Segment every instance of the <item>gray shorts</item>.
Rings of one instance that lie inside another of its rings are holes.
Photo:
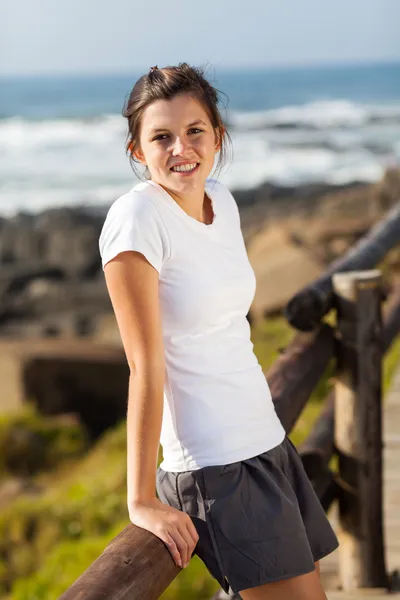
[[[159,467],[157,471],[157,492],[161,501],[187,513],[192,519],[200,539],[194,551],[205,564],[210,573],[227,593],[231,590],[235,593],[245,589],[308,573],[314,570],[314,563],[338,548],[338,541],[303,467],[301,459],[290,439],[286,435],[283,442],[276,447],[255,457],[221,466],[209,466],[196,470],[181,472],[166,472]]]

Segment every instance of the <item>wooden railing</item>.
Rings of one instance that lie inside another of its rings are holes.
[[[380,271],[375,269],[391,249],[400,244],[400,203],[376,227],[340,260],[335,262],[319,279],[296,295],[287,306],[286,315],[290,323],[300,331],[266,374],[278,415],[289,434],[329,364],[334,360],[336,369],[334,387],[310,435],[298,449],[306,470],[326,511],[336,498],[339,503],[340,527],[340,579],[344,589],[387,586],[388,578],[384,560],[382,498],[382,437],[381,416],[382,410],[381,375],[383,355],[400,331],[400,284],[389,287],[383,283]],[[130,524],[111,541],[99,557],[62,596],[61,600],[157,600],[180,571],[162,541],[148,531]],[[335,475],[328,466],[334,453],[338,458],[338,471]],[[332,310],[336,324],[332,325],[323,318]],[[227,597],[221,592],[214,595],[214,599]],[[382,312],[382,302],[385,298],[387,304]]]

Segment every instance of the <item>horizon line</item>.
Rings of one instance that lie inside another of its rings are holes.
[[[201,66],[213,68],[221,73],[240,71],[261,71],[265,72],[281,70],[286,71],[295,70],[349,68],[379,66],[393,66],[400,65],[400,58],[388,58],[381,59],[368,59],[360,60],[336,61],[291,63],[269,64],[262,65],[252,64],[246,64],[218,66],[218,60],[214,64],[209,61],[188,62],[194,66]],[[55,71],[35,72],[0,73],[0,79],[24,79],[71,78],[94,77],[125,77],[146,73],[148,69],[136,67],[131,70],[126,69],[100,70],[95,69],[90,71],[74,71],[67,70],[59,72]]]

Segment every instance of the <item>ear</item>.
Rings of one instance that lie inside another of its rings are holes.
[[[223,136],[225,132],[225,128],[221,125],[220,127],[216,128],[215,133],[215,145],[216,151],[219,151],[221,149],[222,141]]]
[[[144,164],[146,164],[145,158],[143,153],[140,148],[141,147],[138,147],[132,151],[131,149],[131,152],[132,154],[135,158],[137,160],[141,163]]]

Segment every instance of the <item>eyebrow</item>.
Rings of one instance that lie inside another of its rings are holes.
[[[156,133],[163,132],[169,130],[166,128],[158,128],[154,129],[151,129],[149,133],[152,135]],[[199,119],[187,125],[187,127],[192,127],[196,125],[202,123],[203,125],[207,125],[206,124],[203,120]]]

